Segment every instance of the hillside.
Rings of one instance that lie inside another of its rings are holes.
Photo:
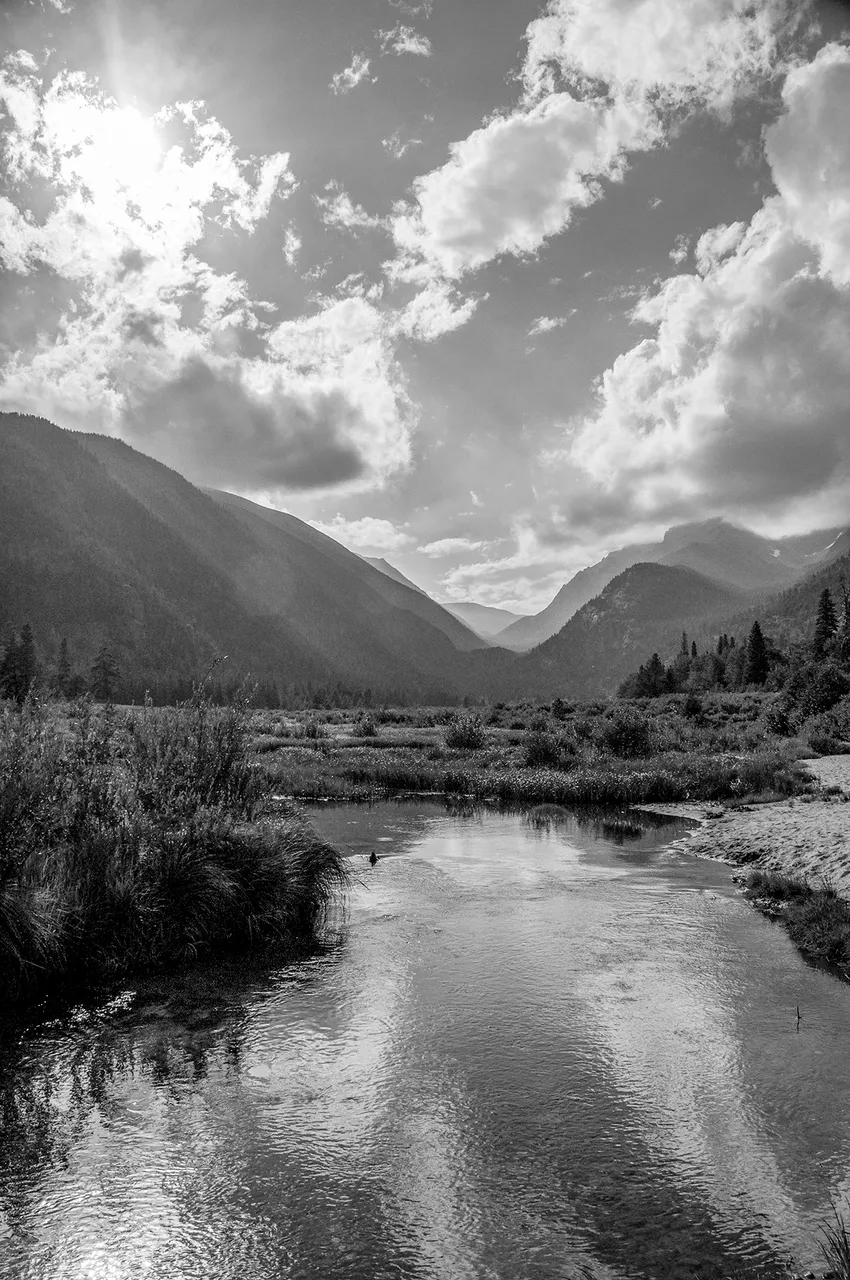
[[[433,700],[466,692],[466,660],[449,636],[470,650],[482,642],[431,600],[391,580],[303,522],[227,495],[209,496],[166,467],[114,439],[63,431],[44,420],[16,414],[0,414],[0,630],[31,622],[44,659],[53,661],[61,637],[67,636],[75,665],[85,669],[102,641],[111,644],[134,691],[201,674],[215,654],[228,654],[228,673],[273,681],[285,689],[334,685],[386,697]]]
[[[395,581],[421,594],[426,594],[423,590],[409,579],[383,557],[369,557],[365,556],[361,557],[364,561]]]
[[[688,568],[640,562],[621,573],[569,620],[559,633],[528,654],[521,655],[500,679],[509,686],[510,696],[549,698],[557,695],[570,698],[596,698],[613,695],[622,679],[655,650],[666,652],[673,637],[677,642],[683,628],[692,633],[701,622],[742,602],[742,594]]]

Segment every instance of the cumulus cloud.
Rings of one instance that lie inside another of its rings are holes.
[[[363,81],[369,79],[370,61],[364,54],[354,54],[350,65],[333,76],[329,86],[335,95],[345,95]]]
[[[412,415],[393,356],[391,329],[369,300],[321,301],[319,313],[274,325],[270,305],[252,296],[244,279],[203,262],[195,250],[212,226],[236,238],[250,234],[295,184],[285,153],[242,161],[228,132],[197,103],[179,104],[149,118],[106,97],[83,76],[63,74],[43,87],[34,60],[20,55],[4,64],[1,82],[0,160],[10,181],[0,202],[0,254],[4,266],[34,288],[53,280],[28,337],[10,296],[6,330],[15,340],[0,352],[0,404],[45,414],[59,423],[123,436],[195,478],[245,489],[361,488],[382,483],[393,470],[407,465]],[[300,243],[292,226],[283,237],[283,253],[294,262]],[[166,146],[167,130],[182,143]]]
[[[439,558],[459,554],[482,550],[491,544],[481,540],[473,540],[463,537],[447,537],[427,544],[419,548],[422,553],[432,558]]]
[[[427,57],[431,56],[433,51],[431,44],[427,37],[417,32],[412,28],[403,24],[398,24],[391,29],[375,32],[383,53],[391,53],[397,55],[410,54]]]
[[[329,522],[314,520],[308,522],[315,528],[359,553],[365,554],[371,552],[379,555],[388,552],[399,551],[409,546],[413,540],[411,536],[385,519],[370,517],[349,520],[338,514]]]
[[[622,178],[630,154],[658,146],[666,137],[671,109],[704,108],[724,112],[786,65],[784,48],[803,21],[808,6],[789,0],[633,0],[551,0],[546,12],[526,29],[527,49],[521,75],[526,93],[514,111],[496,116],[452,147],[449,162],[415,180],[412,199],[398,208],[392,227],[400,255],[396,270],[412,279],[437,270],[450,280],[481,267],[502,254],[529,255],[568,226],[575,211],[599,199],[606,182]]]
[[[578,490],[570,505],[570,521],[626,522],[648,517],[672,519],[718,513],[790,525],[845,519],[850,495],[850,251],[847,225],[850,191],[850,137],[838,122],[850,114],[850,49],[831,44],[809,64],[791,71],[784,88],[784,113],[766,132],[766,148],[777,189],[748,224],[716,227],[699,239],[695,254],[699,274],[674,277],[636,307],[636,317],[654,327],[656,332],[620,357],[602,377],[596,408],[579,426],[565,456],[595,483]]]
[[[693,0],[686,4],[671,0],[551,0],[545,13],[530,24],[526,36],[528,46],[522,74],[530,97],[552,92],[557,85],[602,82],[615,92],[659,93],[667,106],[682,106],[697,102],[725,112],[737,97],[748,95],[782,63],[784,42],[803,23],[808,5],[794,0]]]
[[[414,184],[415,203],[400,211],[393,221],[394,235],[401,252],[414,261],[424,259],[449,278],[455,278],[504,253],[525,254],[535,252],[547,238],[566,228],[574,211],[598,199],[601,179],[615,179],[623,175],[625,150],[651,145],[653,133],[648,115],[641,106],[622,102],[613,105],[598,99],[580,100],[567,93],[555,93],[530,109],[495,118],[451,148],[451,158],[444,166],[417,179]]]

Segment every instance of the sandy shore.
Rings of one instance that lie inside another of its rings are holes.
[[[691,853],[778,871],[814,882],[825,876],[845,898],[850,899],[850,754],[802,762],[824,787],[840,787],[841,795],[810,799],[798,797],[774,804],[754,806],[751,810],[731,812],[708,804],[641,806],[649,810],[697,819],[703,824],[680,843]]]

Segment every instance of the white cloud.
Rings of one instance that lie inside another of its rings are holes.
[[[397,24],[393,29],[376,31],[376,37],[380,42],[383,54],[390,52],[396,55],[410,54],[427,57],[431,56],[433,51],[431,44],[427,37],[417,32],[412,28],[403,24]]]
[[[736,98],[751,93],[782,61],[783,38],[803,20],[808,6],[791,0],[627,0],[551,0],[545,14],[531,23],[526,34],[528,48],[522,74],[529,94],[533,98],[562,84],[603,83],[616,93],[661,93],[665,105],[680,106],[698,102],[725,112]]]
[[[401,159],[408,151],[417,146],[422,146],[422,139],[412,138],[402,143],[400,133],[397,129],[387,138],[382,139],[382,146],[394,159]]]
[[[283,252],[285,259],[290,267],[295,267],[299,253],[302,247],[302,239],[292,225],[286,229],[284,236]]]
[[[850,287],[850,242],[846,223],[850,204],[850,134],[838,123],[850,115],[850,49],[832,44],[788,77],[784,91],[785,112],[766,132],[766,149],[778,190],[748,224],[716,227],[699,239],[695,254],[700,274],[675,276],[636,308],[636,316],[657,330],[618,359],[602,377],[596,409],[579,427],[566,454],[593,482],[570,501],[571,522],[597,521],[610,526],[642,518],[691,518],[714,513],[793,526],[845,519],[850,496]]]
[[[399,206],[392,226],[399,253],[396,278],[420,279],[436,271],[453,280],[503,254],[529,255],[568,226],[575,211],[599,199],[605,181],[621,179],[630,153],[658,146],[666,136],[671,109],[706,107],[723,113],[785,65],[784,42],[804,21],[807,5],[790,0],[625,0],[551,0],[546,12],[526,29],[527,51],[522,72],[526,98],[512,113],[494,117],[452,148],[449,162],[414,181],[413,200]]]
[[[425,341],[432,341],[465,325],[471,317],[480,300],[474,297],[461,299],[450,286],[438,279],[428,284],[416,294],[412,300],[399,310],[393,323],[395,331],[407,337]]]
[[[649,146],[654,139],[647,114],[642,107],[593,99],[581,100],[560,92],[531,108],[494,119],[451,148],[451,159],[442,167],[419,178],[414,182],[415,203],[399,210],[394,220],[394,235],[408,270],[414,272],[422,259],[451,279],[483,265],[501,253],[526,254],[535,252],[547,238],[566,228],[574,211],[598,199],[601,179],[615,179],[623,175],[625,150]]]
[[[285,153],[243,162],[226,130],[196,103],[180,104],[151,117],[116,105],[83,76],[64,74],[42,87],[34,61],[20,56],[4,64],[0,93],[7,114],[0,130],[3,168],[16,179],[0,202],[0,253],[7,269],[25,277],[44,305],[32,305],[37,334],[0,350],[0,404],[46,415],[61,424],[120,435],[198,480],[247,490],[369,488],[408,463],[412,411],[394,361],[389,326],[368,300],[357,298],[323,304],[319,313],[272,326],[269,305],[251,296],[244,279],[201,261],[193,250],[213,225],[237,239],[250,233],[294,184]],[[283,253],[296,256],[298,235],[290,228],[283,238]],[[181,129],[183,145],[164,145],[165,126]],[[33,186],[38,188],[38,211],[26,204]],[[6,314],[20,324],[11,295]]]
[[[354,54],[350,65],[334,75],[329,86],[335,95],[345,95],[363,81],[369,79],[374,83],[374,78],[369,78],[370,60],[363,54]]]
[[[563,326],[567,323],[569,317],[554,317],[540,316],[534,320],[528,331],[528,336],[535,336],[552,331]]]
[[[438,558],[475,551],[480,551],[486,548],[490,544],[482,540],[473,540],[463,537],[448,537],[427,544],[419,548],[422,553],[432,558]]]
[[[789,73],[782,93],[787,111],[766,133],[766,153],[794,230],[819,251],[823,270],[839,285],[850,285],[850,74],[850,49],[845,45],[831,44],[820,50],[812,62]]]
[[[311,519],[309,523],[316,529],[342,543],[358,553],[373,553],[379,555],[388,552],[398,551],[410,545],[413,540],[411,536],[384,519],[368,517],[350,520],[338,513],[329,523]]]
[[[326,185],[327,196],[314,196],[315,202],[322,211],[322,220],[326,225],[337,226],[354,231],[365,229],[383,228],[387,227],[387,219],[370,214],[360,205],[355,205],[348,193],[341,189],[337,183],[332,181]]]
[[[690,237],[685,234],[681,234],[676,237],[674,247],[669,253],[669,258],[675,265],[679,265],[685,261],[688,256],[690,249]]]

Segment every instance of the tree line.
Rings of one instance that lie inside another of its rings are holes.
[[[839,607],[827,587],[819,596],[810,643],[781,648],[765,633],[756,619],[742,641],[722,633],[711,648],[699,653],[695,640],[690,642],[683,631],[679,653],[666,665],[657,652],[621,683],[617,695],[624,698],[651,698],[673,693],[696,693],[726,690],[761,689],[783,693],[783,700],[789,707],[810,706],[810,715],[826,709],[850,690],[850,588],[842,581]]]

